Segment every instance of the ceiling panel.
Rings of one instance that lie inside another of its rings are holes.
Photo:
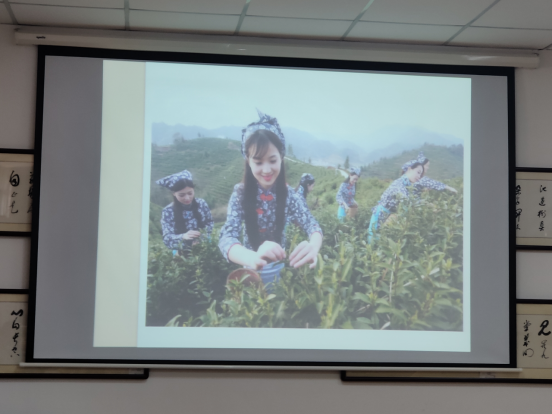
[[[10,17],[4,4],[2,3],[0,3],[0,24],[12,24],[11,18]]]
[[[10,4],[29,4],[50,5],[65,6],[84,7],[107,8],[124,8],[124,0],[10,0]]]
[[[517,28],[552,29],[552,0],[501,0],[500,2],[475,22],[474,26],[485,26],[496,27]]]
[[[214,34],[233,34],[239,20],[239,16],[176,13],[141,11],[130,10],[129,23],[131,30],[173,31],[176,32],[190,32]]]
[[[333,19],[354,20],[366,5],[369,0],[252,0],[247,11],[247,15],[259,16],[301,18],[322,19]]]
[[[38,25],[68,27],[99,28],[120,29],[124,28],[124,10],[68,7],[40,6],[34,5],[12,4],[11,6],[15,16],[19,23],[25,25]]]
[[[245,4],[246,0],[185,0],[129,0],[129,5],[130,9],[183,12],[192,13],[227,14],[241,14],[243,7]]]
[[[447,25],[464,25],[473,19],[495,0],[383,0],[375,0],[360,20],[367,21],[408,23],[424,24]]]
[[[444,43],[457,32],[458,32],[461,26],[416,25],[408,24],[377,23],[373,22],[358,22],[354,27],[347,37],[347,40],[354,40],[401,43],[440,44]]]
[[[258,17],[246,16],[242,24],[239,35],[255,35],[279,37],[287,37],[317,39],[328,39],[335,40],[341,38],[350,25],[352,21],[336,20],[293,19],[262,17]]]
[[[552,44],[552,31],[538,30],[504,29],[469,27],[457,36],[449,45],[461,46],[490,47],[524,48],[531,49],[540,49]]]

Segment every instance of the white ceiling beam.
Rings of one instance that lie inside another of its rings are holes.
[[[21,45],[46,45],[131,50],[199,53],[320,59],[404,63],[438,64],[455,65],[537,68],[539,64],[539,51],[508,49],[490,49],[447,46],[426,46],[355,42],[263,38],[239,36],[221,36],[108,30],[72,29],[45,27],[26,27],[15,29],[15,43]]]

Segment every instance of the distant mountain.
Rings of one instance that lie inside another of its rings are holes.
[[[152,143],[161,146],[168,146],[173,144],[174,140],[183,138],[186,140],[195,139],[201,137],[208,137],[225,138],[235,140],[241,140],[242,128],[231,126],[222,127],[214,129],[209,129],[197,126],[188,126],[180,124],[172,125],[168,125],[164,123],[153,123],[152,128]]]
[[[294,154],[298,159],[305,160],[311,159],[313,164],[326,166],[331,165],[343,164],[347,156],[349,156],[350,163],[356,165],[360,165],[367,162],[368,153],[361,147],[353,143],[344,141],[337,143],[319,139],[304,131],[294,128],[289,127],[281,129],[286,137],[287,143],[292,145]]]
[[[286,145],[292,145],[294,157],[304,161],[311,160],[313,164],[323,166],[332,166],[343,165],[348,156],[350,164],[356,166],[365,165],[383,158],[393,157],[409,150],[419,148],[426,143],[445,147],[455,145],[463,144],[463,140],[451,135],[441,134],[419,128],[403,126],[390,126],[363,137],[352,137],[348,140],[330,139],[320,139],[305,131],[291,127],[283,127],[282,131],[286,137]],[[191,140],[204,137],[220,138],[241,141],[242,127],[228,126],[213,129],[209,129],[197,126],[188,126],[180,124],[170,125],[163,123],[154,123],[152,127],[152,143],[159,146],[171,146],[176,139]]]
[[[366,161],[372,162],[384,157],[392,157],[406,151],[420,147],[425,144],[429,144],[446,147],[456,145],[464,145],[463,140],[451,135],[438,133],[420,128],[401,126],[393,126],[381,130],[367,136],[365,140],[366,147],[379,145],[381,147],[371,151]]]
[[[360,165],[366,162],[367,152],[363,150],[360,146],[350,142],[342,143],[345,145],[340,145],[324,140],[318,139],[309,133],[292,127],[286,127],[281,129],[286,137],[287,145],[291,144],[293,148],[293,152],[296,157],[305,161],[310,158],[313,164],[322,165],[332,165],[343,164],[348,155],[352,164]],[[224,138],[241,141],[242,131],[242,127],[229,126],[211,129],[195,126],[188,126],[180,124],[172,125],[168,125],[164,123],[154,123],[152,127],[152,143],[159,146],[169,146],[173,144],[176,139],[194,140],[193,139],[209,137],[216,138]]]
[[[374,162],[362,167],[362,176],[367,177],[374,177],[391,180],[398,178],[401,174],[401,168],[403,164],[410,160],[417,158],[420,151],[423,151],[425,156],[430,160],[430,165],[427,176],[437,180],[444,180],[463,176],[464,150],[464,145],[440,146],[427,143],[417,148],[408,150],[394,156],[381,158]]]

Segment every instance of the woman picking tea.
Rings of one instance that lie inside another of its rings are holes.
[[[318,223],[311,214],[301,196],[286,185],[284,158],[285,152],[285,138],[276,119],[258,111],[260,119],[243,130],[242,139],[242,151],[245,161],[243,182],[236,185],[229,201],[226,222],[220,232],[219,248],[226,260],[254,269],[261,269],[270,263],[282,260],[286,257],[284,228],[288,222],[299,225],[310,239],[302,241],[290,255],[290,265],[297,268],[310,262],[310,268],[314,268],[322,241],[322,232]],[[242,232],[242,224],[245,224],[243,245],[239,239]]]
[[[383,193],[378,203],[373,209],[368,231],[368,243],[372,242],[374,232],[378,230],[396,211],[401,200],[408,199],[419,194],[419,192],[414,186],[421,178],[423,174],[423,166],[419,161],[415,160],[407,168],[403,175],[399,178],[392,182],[390,186]]]
[[[356,192],[356,182],[358,181],[360,174],[360,168],[351,167],[349,170],[349,176],[341,185],[337,193],[336,198],[339,206],[337,215],[338,219],[343,220],[347,213],[350,208],[359,207],[354,199]]]
[[[313,175],[309,173],[303,173],[300,179],[299,185],[296,187],[295,192],[300,195],[306,200],[308,193],[310,193],[314,187],[315,183],[315,180]]]
[[[422,174],[422,178],[415,184],[416,188],[420,190],[427,189],[431,189],[435,190],[440,191],[446,190],[454,193],[458,193],[456,189],[436,180],[434,180],[426,176],[429,170],[430,162],[428,158],[426,158],[423,152],[420,152],[417,158],[406,163],[402,166],[402,173],[404,174],[410,166],[417,162],[422,165],[424,170]]]
[[[173,196],[173,202],[165,207],[162,212],[161,222],[163,234],[163,240],[165,244],[169,249],[178,250],[189,250],[193,244],[197,243],[202,233],[199,229],[203,229],[203,235],[211,235],[213,228],[213,221],[210,210],[207,204],[203,199],[195,198],[194,185],[190,171],[185,170],[157,180],[155,183],[170,190]]]

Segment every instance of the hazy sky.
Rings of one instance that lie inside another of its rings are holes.
[[[368,135],[386,127],[399,125],[423,128],[441,134],[450,134],[463,140],[470,139],[471,121],[471,79],[461,78],[343,72],[318,71],[295,69],[256,68],[215,65],[164,63],[146,63],[146,131],[151,131],[152,122],[201,126],[208,129],[226,126],[243,127],[257,119],[256,108],[277,118],[282,127],[293,127],[306,131],[319,138],[342,138],[358,142]]]

